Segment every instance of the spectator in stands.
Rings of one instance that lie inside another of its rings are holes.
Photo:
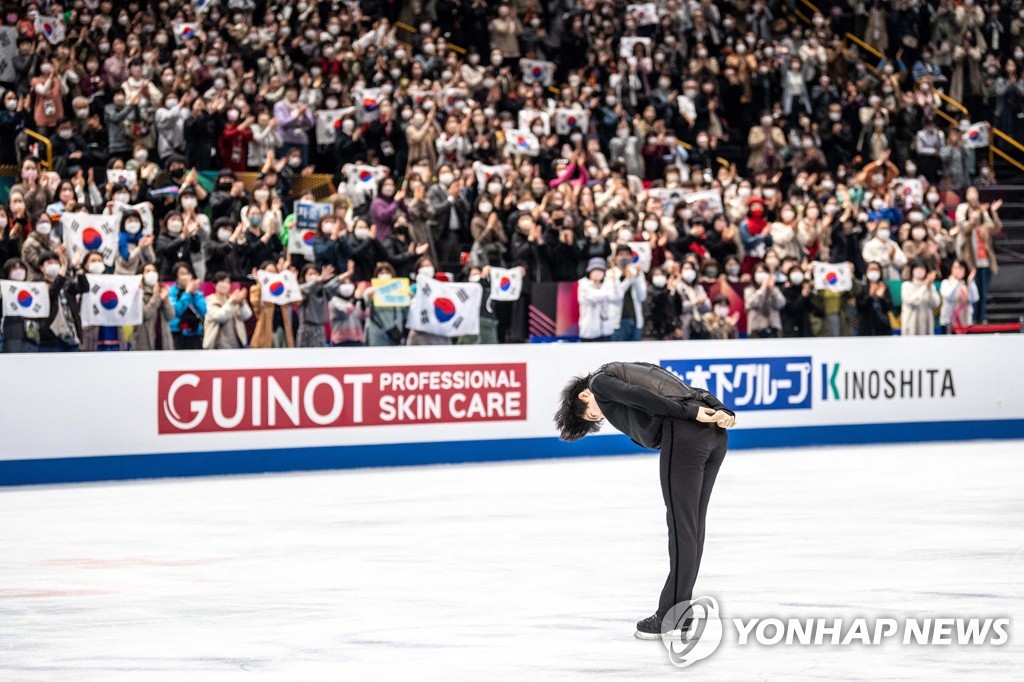
[[[175,346],[170,324],[176,317],[175,306],[171,301],[169,288],[160,283],[158,269],[154,263],[150,262],[144,265],[142,270],[143,284],[143,323],[133,327],[131,337],[131,351],[154,350],[173,350]]]
[[[980,293],[975,282],[976,271],[972,271],[968,274],[967,264],[962,260],[958,259],[952,263],[949,277],[941,283],[939,293],[942,303],[940,315],[940,324],[944,334],[949,334],[972,325],[974,320],[974,307],[980,299]]]
[[[776,285],[776,280],[764,263],[759,263],[754,267],[753,276],[753,285],[744,289],[745,308],[747,312],[747,331],[749,336],[753,338],[775,338],[780,336],[782,331],[782,324],[780,312],[786,303],[785,297]]]
[[[858,335],[863,336],[888,336],[892,334],[892,330],[889,315],[894,309],[892,298],[888,285],[883,278],[882,267],[878,262],[871,262],[866,265],[866,285],[857,296],[857,307],[859,315],[859,322]]]
[[[200,289],[200,282],[194,277],[190,265],[184,261],[177,261],[170,270],[175,283],[168,288],[168,298],[174,307],[175,317],[170,321],[169,326],[176,350],[196,350],[203,347],[204,331],[204,322],[207,312],[207,302]]]
[[[213,275],[214,292],[206,297],[206,311],[202,344],[203,349],[234,349],[245,348],[247,344],[247,335],[245,323],[254,315],[247,301],[247,292],[245,288],[239,288],[232,292],[232,283],[229,273],[219,272]]]
[[[930,271],[925,261],[919,260],[911,263],[911,277],[901,283],[901,334],[905,336],[934,334],[934,319],[933,310],[940,305],[940,296],[934,285],[936,271]]]
[[[295,340],[293,331],[291,306],[262,301],[262,287],[254,270],[253,275],[258,282],[249,287],[249,301],[257,321],[250,340],[250,348],[295,348]],[[269,273],[276,274],[286,269],[286,264],[283,259],[275,263],[268,261],[260,264],[259,269]]]

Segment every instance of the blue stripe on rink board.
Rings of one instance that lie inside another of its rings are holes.
[[[239,451],[218,451],[99,456],[0,461],[0,486],[253,473],[534,459],[556,457],[613,455],[646,452],[623,434],[588,437],[574,443],[564,443],[552,437],[536,438],[373,445],[325,446]],[[773,448],[828,445],[902,443],[935,441],[1024,438],[1024,419],[1005,420],[928,422],[741,429],[730,432],[730,449]]]

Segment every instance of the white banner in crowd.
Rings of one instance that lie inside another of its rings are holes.
[[[490,300],[513,301],[520,299],[522,288],[522,274],[518,268],[505,269],[491,266],[489,271],[490,287]]]
[[[332,214],[334,209],[333,204],[303,201],[299,201],[294,204],[295,214],[295,220],[288,233],[288,253],[302,256],[308,261],[312,262],[315,257],[313,246],[313,242],[317,234],[316,229],[322,216]]]
[[[34,27],[37,34],[45,36],[50,44],[55,45],[64,41],[66,36],[66,29],[62,17],[58,16],[52,16],[36,15]]]
[[[198,28],[199,24],[196,22],[173,22],[173,32],[176,40],[176,44],[180,46],[187,40],[198,37]]]
[[[724,209],[720,191],[712,189],[689,193],[684,196],[685,202],[696,212],[702,214],[710,210],[714,214],[724,213]]]
[[[342,170],[346,177],[347,191],[350,198],[357,202],[372,200],[377,194],[379,182],[390,174],[390,169],[362,164],[348,164]]]
[[[101,252],[106,266],[113,265],[118,246],[118,228],[113,216],[85,213],[65,213],[60,217],[64,243],[72,263],[75,263],[80,254],[95,251]]]
[[[325,109],[320,109],[315,112],[316,130],[316,140],[319,145],[326,145],[333,144],[336,139],[336,132],[335,125],[343,118],[351,114],[355,111],[355,107],[345,107],[347,108]]]
[[[976,123],[966,128],[963,136],[965,148],[982,148],[990,146],[989,130],[990,126],[986,121],[980,123]]]
[[[650,56],[651,52],[651,46],[652,42],[650,38],[646,37],[633,37],[625,36],[620,39],[620,58],[630,58],[634,57],[634,50],[637,45],[643,46],[643,50],[644,56]]]
[[[360,123],[370,123],[378,117],[378,112],[381,100],[381,95],[380,88],[363,88],[357,92],[357,118]]]
[[[649,242],[641,241],[626,242],[633,252],[633,261],[645,273],[649,272],[652,264],[652,250]]]
[[[303,297],[298,283],[294,273],[290,269],[280,273],[274,273],[264,270],[258,270],[257,279],[261,286],[261,303],[273,303],[279,305],[284,305],[295,302],[301,302]]]
[[[842,293],[852,290],[853,285],[852,270],[851,264],[847,262],[837,263],[828,263],[816,261],[812,263],[813,269],[814,288],[819,291],[825,290]]]
[[[3,309],[1,317],[48,318],[50,309],[49,288],[45,282],[32,282],[8,280],[0,280],[0,291],[2,291],[2,303]]]
[[[506,176],[504,167],[501,165],[486,165],[476,161],[473,166],[475,172],[478,192],[484,192],[488,181],[493,177],[498,177],[503,184]]]
[[[523,82],[527,84],[538,82],[546,86],[551,85],[553,81],[555,72],[555,64],[549,61],[528,59],[520,59],[520,65],[522,72]]]
[[[505,132],[505,144],[507,152],[511,154],[520,154],[530,156],[538,156],[540,151],[540,143],[537,137],[527,130],[521,129],[510,129]]]
[[[558,441],[552,419],[564,382],[610,361],[646,361],[671,369],[692,385],[709,389],[738,413],[737,427],[730,432],[730,448],[783,447],[816,444],[1021,437],[1024,433],[1024,403],[1017,394],[1024,379],[1024,363],[1006,361],[1019,355],[1020,336],[1009,334],[947,337],[792,339],[485,346],[431,346],[357,349],[341,354],[314,349],[88,354],[0,354],[0,376],[17,390],[18,399],[4,402],[5,436],[0,441],[0,484],[88,476],[89,468],[131,467],[124,475],[145,476],[250,471],[510,458],[636,452],[638,448],[606,423],[598,434],[571,445]],[[52,383],[38,378],[59,373],[62,393],[84,399],[100,395],[117,399],[117,426],[88,410],[63,410],[59,428],[53,428],[52,415],[37,406],[52,403]],[[159,454],[160,458],[129,458],[104,465],[107,456]],[[48,459],[38,474],[25,460]],[[16,467],[4,468],[4,460],[22,460]]]
[[[543,135],[550,135],[551,129],[550,114],[546,111],[529,108],[524,108],[519,111],[517,119],[518,122],[517,127],[521,130],[530,131],[534,121],[540,121],[543,127]]]
[[[555,129],[558,134],[564,135],[568,134],[577,129],[584,133],[589,129],[589,115],[587,111],[581,108],[559,108],[555,110]]]
[[[899,206],[900,202],[904,207],[907,205],[918,205],[922,204],[924,197],[924,186],[923,181],[919,178],[910,178],[898,177],[893,180],[892,186],[894,198]]]
[[[683,201],[686,195],[686,191],[681,188],[652,188],[648,190],[648,196],[659,200],[663,206],[663,215],[669,215],[675,210],[675,206],[678,202]]]
[[[138,325],[142,323],[143,310],[141,285],[142,279],[141,275],[99,275],[87,274],[89,290],[82,295],[80,312],[83,325],[103,326]]]
[[[482,286],[477,283],[452,283],[429,279],[417,280],[416,292],[410,305],[406,326],[410,329],[448,337],[455,337],[465,335],[474,335],[479,333],[479,316],[482,297]]]
[[[627,15],[632,14],[635,18],[638,26],[653,25],[659,22],[656,3],[650,3],[640,3],[627,5]]]
[[[17,54],[17,29],[14,27],[0,26],[0,81],[11,83],[15,80],[15,71],[13,63],[13,59]]]
[[[138,178],[136,170],[122,169],[108,169],[106,172],[107,182],[114,184],[123,183],[130,189],[136,187]]]

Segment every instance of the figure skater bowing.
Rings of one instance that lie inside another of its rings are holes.
[[[705,536],[705,519],[712,489],[727,449],[728,437],[725,429],[735,425],[735,414],[708,391],[691,387],[672,373],[656,365],[642,362],[610,362],[585,377],[574,377],[563,389],[555,420],[562,440],[574,441],[599,430],[603,418],[644,448],[660,449],[660,482],[667,511],[670,569],[655,613],[637,623],[636,638],[657,639],[662,637],[662,620],[672,607],[693,598],[693,588],[699,570]]]

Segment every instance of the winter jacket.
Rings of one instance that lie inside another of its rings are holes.
[[[627,435],[638,445],[652,449],[660,449],[662,428],[665,418],[696,420],[700,406],[735,414],[708,391],[689,386],[674,374],[656,365],[642,362],[612,362],[604,365],[590,376],[588,384],[602,412],[610,424]]]

